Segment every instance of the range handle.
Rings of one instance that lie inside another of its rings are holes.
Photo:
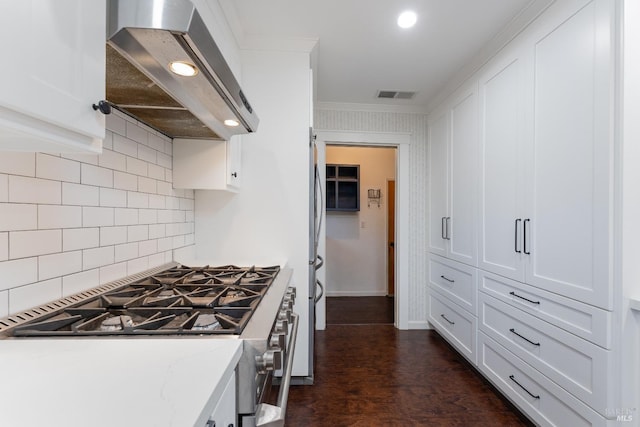
[[[288,397],[293,367],[293,361],[294,353],[297,337],[299,318],[297,314],[293,313],[293,326],[287,351],[287,357],[285,362],[283,375],[277,401],[277,406],[263,403],[259,404],[256,413],[256,427],[283,427],[285,422]]]

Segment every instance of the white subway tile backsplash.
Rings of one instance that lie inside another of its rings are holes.
[[[148,176],[151,178],[159,180],[165,180],[165,168],[154,164],[149,164],[148,167]]]
[[[82,227],[82,206],[48,205],[38,205],[38,228],[41,229],[66,228]]]
[[[22,204],[0,203],[0,218],[2,219],[0,222],[0,231],[21,230],[33,230],[37,229],[37,205],[31,204]]]
[[[63,230],[63,251],[71,251],[83,249],[94,248],[100,246],[100,228],[94,227],[92,228],[72,228]]]
[[[153,224],[157,223],[157,217],[158,219],[157,210],[153,209],[140,209],[139,211],[139,215],[138,219],[140,224]]]
[[[128,237],[127,242],[134,242],[146,240],[149,238],[149,225],[135,225],[133,226],[128,226],[128,230],[127,232]]]
[[[166,237],[166,225],[164,224],[151,224],[153,225],[149,225],[149,239],[155,239],[159,238]]]
[[[111,207],[127,207],[127,192],[123,190],[106,188],[100,188],[100,206]]]
[[[148,176],[148,163],[144,161],[131,157],[127,157],[127,172],[140,176]]]
[[[148,257],[141,257],[143,258],[138,258],[127,262],[127,274],[132,275],[130,274],[135,274],[149,269]]]
[[[0,202],[8,202],[8,175],[2,174],[0,174]]]
[[[103,247],[91,249],[87,249],[82,251],[82,270],[88,270],[94,268],[105,266],[114,263],[114,246],[106,246],[108,247]]]
[[[149,208],[149,195],[144,193],[134,192],[127,192],[127,207],[132,208]]]
[[[115,170],[122,171],[126,171],[126,155],[107,149],[103,149],[103,151],[99,158],[99,166]]]
[[[8,237],[8,233],[6,232],[2,232],[4,233],[0,233],[0,261],[4,261],[8,259],[9,254]]]
[[[172,167],[172,157],[169,155],[162,153],[157,153],[157,164],[166,168],[171,169]]]
[[[149,131],[142,126],[132,123],[128,122],[126,125],[126,134],[128,138],[132,140],[140,143],[146,145],[148,144],[148,135]]]
[[[138,156],[137,154],[138,159],[148,162],[152,164],[156,164],[157,162],[157,156],[158,152],[154,149],[146,146],[140,145],[138,147]]]
[[[133,157],[137,157],[138,148],[138,144],[133,140],[121,135],[114,134],[113,139],[113,151],[124,154],[124,155]]]
[[[35,153],[2,151],[4,152],[0,152],[0,173],[4,173],[14,175],[18,175],[34,177],[35,175]]]
[[[115,246],[115,262],[127,261],[138,257],[138,242],[134,242]]]
[[[94,269],[77,273],[62,277],[62,296],[65,297],[84,291],[97,286],[100,284],[99,279],[99,269]]]
[[[30,203],[53,204],[61,204],[61,182],[50,180],[10,175],[9,178],[9,202],[16,203]]]
[[[136,175],[131,174],[122,172],[114,172],[114,188],[120,189],[124,190],[137,191],[138,180]]]
[[[100,227],[100,246],[117,245],[115,244],[127,243],[127,226],[115,226],[113,227]]]
[[[100,281],[101,285],[112,281],[117,280],[127,275],[127,267],[126,262],[119,263],[105,266],[99,269]]]
[[[104,187],[113,187],[113,170],[86,164],[81,164],[81,183],[84,184],[94,185]]]
[[[193,246],[194,191],[172,188],[172,140],[116,110],[106,118],[107,129],[101,154],[0,153],[0,317],[88,289],[146,269],[170,262],[175,253],[183,253],[185,244]]]
[[[83,251],[77,250],[79,251],[65,252],[39,257],[39,280],[44,280],[55,277],[76,273],[83,270]]]
[[[62,297],[62,279],[59,277],[57,278],[15,288],[9,290],[9,310],[13,313],[24,311],[31,308],[42,305]]]
[[[155,240],[145,240],[147,241],[143,241],[139,242],[139,256],[145,256],[157,253],[158,249],[157,241]]]
[[[58,252],[62,251],[62,230],[42,230],[40,231],[14,231],[9,233],[9,258],[14,259],[30,257]]]
[[[106,207],[83,207],[83,227],[89,227],[110,226],[114,225],[114,208]]]
[[[8,297],[9,291],[7,290],[3,290],[5,291],[0,291],[0,317],[4,317],[8,316],[9,312]]]
[[[0,262],[0,290],[3,290],[12,288],[35,282],[38,280],[38,260],[36,256],[31,258],[27,258],[9,261]]]
[[[99,188],[91,185],[67,183],[62,183],[62,204],[66,205],[89,206],[98,206],[99,202]]]
[[[157,189],[157,181],[154,179],[152,179],[144,177],[138,177],[138,190],[139,192],[148,193],[156,193]]]
[[[61,181],[80,183],[80,163],[76,161],[63,158],[47,154],[37,153],[36,156],[36,177]]]
[[[126,135],[126,120],[122,117],[122,113],[113,111],[112,114],[106,116],[106,128],[111,132],[116,133],[120,135]]]
[[[154,209],[165,209],[166,205],[166,196],[158,195],[154,194],[150,194],[149,197],[149,208]]]
[[[139,223],[138,218],[138,209],[116,208],[115,211],[115,225],[135,225]]]

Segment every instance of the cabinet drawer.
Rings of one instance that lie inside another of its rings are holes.
[[[544,426],[572,427],[591,426],[607,426],[607,420],[599,415],[566,391],[551,381],[480,331],[478,337],[478,365],[481,372],[488,378],[515,404],[539,425]]]
[[[429,257],[429,285],[434,288],[473,314],[477,314],[477,270],[476,268],[453,261],[431,254]]]
[[[451,302],[433,290],[429,291],[429,320],[440,334],[445,338],[463,355],[475,365],[476,363],[476,351],[475,353],[476,342],[477,318]]]
[[[576,301],[565,297],[484,271],[479,269],[479,286],[480,290],[528,313],[605,348],[611,348],[611,340],[610,336],[612,313],[599,308]]]
[[[584,402],[594,408],[609,408],[615,406],[612,402],[607,400],[607,373],[610,369],[610,352],[506,304],[492,297],[483,294],[479,297],[480,307],[480,330],[507,348],[516,355]]]

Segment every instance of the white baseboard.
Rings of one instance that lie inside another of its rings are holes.
[[[433,328],[429,325],[428,321],[424,320],[426,321],[409,321],[408,324],[408,329],[411,330],[415,329],[416,330],[424,330],[431,329]]]

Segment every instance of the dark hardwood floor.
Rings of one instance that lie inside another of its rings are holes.
[[[327,297],[327,304],[326,323],[329,325],[344,324],[394,324],[394,298],[385,296],[367,296],[365,297]]]
[[[314,386],[290,386],[286,425],[291,426],[527,426],[533,425],[526,420],[505,400],[459,355],[436,332],[424,330],[399,331],[389,324],[328,324],[326,331],[316,331],[315,382]]]

